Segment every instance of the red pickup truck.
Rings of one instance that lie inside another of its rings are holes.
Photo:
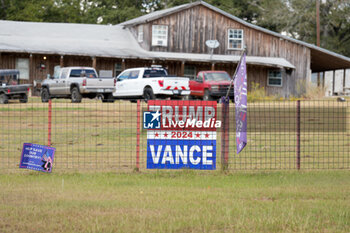
[[[191,92],[189,98],[199,98],[205,100],[217,100],[226,95],[231,81],[231,77],[229,75],[226,71],[201,71],[194,80],[190,80],[189,85]],[[234,90],[233,85],[230,90],[229,96],[232,101],[234,100]]]

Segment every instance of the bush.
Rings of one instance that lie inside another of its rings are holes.
[[[297,83],[297,95],[295,96],[291,95],[287,100],[291,101],[304,100],[308,100],[321,99],[325,97],[326,87],[318,87],[310,85],[306,85],[306,83],[303,79],[303,81]],[[250,85],[251,89],[248,93],[248,102],[269,101],[285,101],[286,99],[277,94],[275,95],[267,95],[267,93],[264,87],[261,87],[259,83],[251,82]]]
[[[260,87],[260,85],[259,83],[251,82],[250,84],[251,88],[251,91],[249,91],[247,96],[248,102],[266,101],[269,101],[279,99],[278,97],[272,96],[268,96],[266,93],[266,89],[265,91],[264,87]]]

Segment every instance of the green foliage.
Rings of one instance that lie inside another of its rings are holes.
[[[101,24],[117,24],[137,17],[144,14],[145,9],[143,5],[144,1],[136,0],[96,0],[94,2],[96,7],[95,11],[99,16],[102,20]]]
[[[126,7],[121,10],[112,10],[114,9],[105,10],[104,16],[102,16],[102,24],[117,24],[131,19],[142,15],[142,14],[139,9],[136,8],[132,6],[130,7]]]
[[[217,7],[237,17],[245,20],[249,22],[254,22],[260,15],[260,10],[258,5],[253,3],[255,2],[253,1],[242,1],[222,0],[209,0],[208,3]]]
[[[0,3],[0,19],[23,21],[48,22],[80,23],[87,23],[94,24],[98,23],[109,24],[116,24],[139,16],[145,13],[144,12],[143,1],[133,0],[98,0],[94,1],[84,0],[39,0],[35,1],[25,0],[2,0]]]
[[[11,20],[26,21],[35,21],[39,22],[44,21],[47,16],[48,11],[46,11],[49,7],[53,5],[53,0],[39,0],[35,1],[23,0],[2,0],[0,3],[0,9],[1,7],[0,16],[1,19]]]
[[[324,4],[321,4],[320,14],[321,26],[321,47],[323,47],[350,57],[350,2],[342,0],[334,0],[332,1],[328,1]]]
[[[284,32],[289,36],[309,43],[316,44],[316,0],[273,0],[273,2],[268,0],[255,1],[251,0],[251,4],[258,4],[260,12],[256,23],[261,26],[280,33]],[[340,53],[346,56],[350,56],[350,2],[342,0],[335,0],[333,1],[325,1],[323,4],[320,0],[320,21],[321,47]]]

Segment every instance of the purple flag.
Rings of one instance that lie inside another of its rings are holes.
[[[242,57],[241,61],[237,69],[236,75],[234,78],[234,87],[235,109],[236,131],[236,138],[237,154],[239,154],[247,144],[247,78],[246,61],[246,57],[245,52]]]

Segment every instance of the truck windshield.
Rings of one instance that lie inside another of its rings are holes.
[[[144,72],[143,78],[147,78],[160,77],[167,77],[167,74],[165,70],[163,69],[146,69]]]
[[[221,73],[222,72],[218,73],[206,73],[205,76],[205,80],[208,81],[229,81],[231,80],[230,76],[226,73]]]

